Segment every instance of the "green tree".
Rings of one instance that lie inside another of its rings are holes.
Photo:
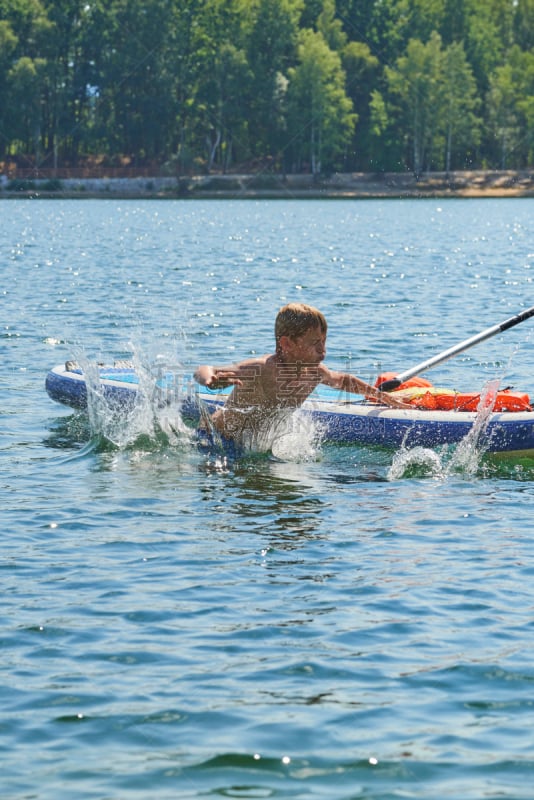
[[[467,35],[468,25],[468,18],[467,13],[469,6],[469,0],[444,0],[443,17],[439,30],[445,45],[449,45],[453,43],[462,44],[465,40]]]
[[[508,0],[469,0],[467,30],[464,45],[467,57],[471,65],[481,96],[486,94],[489,84],[489,78],[498,65],[506,62],[506,53],[512,45],[513,15],[513,3]]]
[[[443,56],[441,46],[441,37],[434,32],[426,45],[416,39],[410,40],[405,55],[398,57],[395,68],[386,67],[385,71],[389,90],[396,103],[396,112],[393,124],[398,125],[412,156],[408,159],[416,176],[431,167],[433,154],[435,150],[443,99],[443,87],[441,79]]]
[[[197,7],[192,32],[188,37],[183,29],[175,50],[179,53],[180,79],[174,83],[179,96],[180,124],[185,123],[180,133],[181,147],[185,144],[187,150],[195,154],[198,163],[202,163],[203,168],[209,171],[215,166],[226,168],[230,163],[236,143],[247,137],[241,129],[242,104],[248,95],[246,83],[246,58],[241,47],[241,24],[239,0],[206,0]],[[183,12],[178,1],[176,7],[176,18],[184,22]]]
[[[336,4],[338,16],[342,20],[344,29],[350,41],[366,42],[373,56],[377,58],[383,66],[391,65],[404,50],[408,39],[411,34],[406,32],[406,10],[404,0],[337,0]]]
[[[369,166],[374,171],[394,171],[405,168],[405,151],[404,142],[396,134],[395,128],[390,123],[390,112],[385,93],[375,89],[371,93],[369,109]]]
[[[476,113],[479,103],[476,84],[471,68],[467,61],[463,45],[459,43],[453,43],[444,51],[443,66],[443,120],[445,139],[445,171],[450,172],[453,156],[457,153],[463,153],[467,150],[473,159],[474,151],[480,142],[480,120]]]
[[[368,168],[371,156],[370,119],[371,107],[371,96],[376,87],[380,73],[380,63],[377,58],[373,56],[368,45],[361,42],[349,42],[342,51],[342,63],[346,76],[346,91],[358,116],[358,123],[351,160],[351,167],[357,169],[363,169]]]
[[[169,143],[168,135],[176,116],[173,88],[174,79],[169,67],[169,35],[171,30],[172,6],[156,0],[114,0],[106,13],[108,25],[102,41],[98,67],[98,122],[103,142],[106,138],[112,151],[131,155],[141,159],[159,159],[168,152]]]
[[[51,25],[44,4],[39,0],[0,0],[0,20],[8,22],[17,39],[17,46],[15,58],[24,57],[35,58],[42,56],[42,49],[46,44]]]
[[[514,42],[519,45],[523,51],[530,51],[534,50],[534,0],[519,0],[515,3],[514,26]]]
[[[40,158],[42,138],[45,134],[41,116],[46,69],[46,47],[52,26],[41,0],[0,0],[0,74],[0,118],[2,122],[2,152],[32,154],[36,158]]]
[[[513,57],[517,59],[518,82],[520,82],[517,104],[517,108],[522,134],[518,149],[519,165],[524,166],[532,165],[534,161],[534,52],[530,51],[526,52],[521,51],[517,48],[512,48]]]
[[[336,17],[336,4],[335,0],[323,0],[323,8],[317,20],[316,30],[321,33],[325,41],[331,50],[340,52],[347,43],[347,34],[344,32],[341,20]]]
[[[397,0],[394,4],[394,15],[403,43],[407,44],[410,39],[417,39],[425,42],[429,40],[433,32],[438,32],[442,29],[444,22],[446,0]]]
[[[18,40],[11,27],[10,23],[5,20],[0,20],[0,158],[4,157],[11,140],[11,132],[9,129],[9,116],[10,100],[7,93],[8,89],[8,74],[10,69],[12,58],[17,46]]]
[[[497,150],[497,161],[499,168],[504,169],[514,166],[526,166],[531,163],[534,156],[534,53],[522,51],[515,45],[510,52],[509,62],[497,68],[491,77],[487,103],[488,107],[489,131]]]
[[[280,91],[280,76],[287,75],[288,67],[294,62],[299,32],[299,23],[304,0],[242,0],[243,10],[243,31],[246,42],[247,59],[253,79],[250,87],[249,110],[249,128],[251,132],[250,146],[253,153],[258,156],[273,155],[285,147],[285,129],[281,104],[284,95]]]
[[[107,155],[118,160],[127,155],[136,162],[166,163],[175,171],[209,168],[227,169],[237,161],[268,158],[275,165],[287,149],[286,165],[308,162],[313,170],[339,168],[399,169],[409,165],[416,171],[464,164],[476,155],[479,164],[532,164],[532,52],[534,48],[534,0],[186,0],[0,0],[0,155],[32,152],[41,165],[73,163],[83,155]],[[480,116],[485,119],[480,140]]]
[[[170,15],[168,37],[168,69],[172,76],[170,104],[174,111],[174,118],[170,124],[171,129],[167,158],[170,167],[177,169],[178,173],[188,172],[205,162],[203,143],[206,135],[205,126],[204,107],[199,97],[205,80],[204,76],[209,71],[210,55],[214,48],[212,31],[225,31],[229,23],[220,9],[218,1],[190,0],[186,3],[176,0],[172,0],[172,9]]]
[[[345,91],[345,75],[342,68],[340,56],[329,48],[321,34],[310,30],[303,30],[298,49],[298,65],[289,70],[288,105],[288,119],[289,131],[294,145],[292,149],[295,160],[295,167],[300,168],[307,162],[313,174],[319,174],[322,170],[335,168],[339,156],[343,154],[352,137],[357,118],[352,109],[352,104]]]
[[[251,79],[247,61],[244,52],[237,49],[230,43],[222,43],[213,54],[209,78],[204,83],[198,97],[204,110],[204,124],[207,158],[207,171],[211,170],[215,163],[219,163],[224,172],[231,165],[235,149],[244,157],[248,156],[247,141],[246,110],[243,104],[243,98],[248,96],[247,88]]]
[[[90,112],[91,88],[96,78],[94,67],[97,48],[95,37],[89,36],[91,19],[94,7],[80,0],[55,0],[47,9],[50,26],[42,52],[47,62],[41,107],[42,111],[43,147],[48,155],[53,154],[53,165],[57,165],[58,158],[67,163],[75,163],[82,145],[91,146],[87,139],[88,116]]]
[[[23,152],[34,154],[36,164],[40,164],[41,156],[40,150],[41,138],[41,112],[40,103],[46,62],[42,59],[33,59],[23,56],[14,63],[7,76],[7,96],[10,113],[9,126],[12,139],[19,142],[22,146]]]

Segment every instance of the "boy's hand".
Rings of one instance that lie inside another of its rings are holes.
[[[414,406],[411,404],[398,400],[393,401],[395,402],[389,402],[388,404],[390,407],[407,410],[414,410]]]
[[[386,405],[390,407],[407,410],[413,410],[414,406],[403,401],[399,399],[394,398],[391,394],[384,392],[380,392],[380,401]]]
[[[236,369],[229,369],[213,367],[208,365],[204,365],[197,368],[194,374],[194,380],[210,389],[223,388],[232,385],[242,385],[242,380],[238,377],[239,373]]]
[[[205,384],[209,389],[224,388],[233,385],[242,386],[242,382],[235,370],[213,369],[211,377]]]

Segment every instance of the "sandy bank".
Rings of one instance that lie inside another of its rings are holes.
[[[218,175],[183,177],[127,177],[40,178],[9,181],[3,176],[0,186],[0,198],[28,197],[37,198],[134,198],[229,199],[353,198],[482,197],[534,197],[534,169],[518,171],[467,171],[447,173],[428,173],[417,179],[411,173],[341,173],[319,178],[308,175],[279,175],[266,173],[253,175]]]

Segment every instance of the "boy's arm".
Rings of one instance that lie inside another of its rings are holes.
[[[264,356],[247,359],[240,362],[229,365],[218,366],[206,365],[199,366],[195,372],[193,378],[199,383],[206,386],[211,389],[222,388],[234,385],[240,387],[247,385],[254,388],[256,382],[264,367],[265,361],[269,356]]]
[[[348,373],[343,373],[337,372],[324,368],[327,372],[321,382],[334,388],[338,388],[352,393],[362,395],[394,408],[412,409],[413,407],[388,393],[380,391],[374,387],[360,379]]]
[[[203,385],[211,389],[222,388],[232,385],[242,385],[242,381],[239,377],[239,366],[227,367],[216,367],[209,365],[203,365],[198,367],[194,374],[194,380]]]

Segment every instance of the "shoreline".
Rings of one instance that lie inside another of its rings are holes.
[[[0,199],[30,198],[35,199],[81,199],[85,198],[148,199],[355,199],[534,197],[534,168],[525,170],[444,172],[426,173],[417,179],[412,173],[338,173],[328,177],[306,175],[252,174],[234,174],[180,177],[109,177],[103,176],[14,178],[0,177]]]

